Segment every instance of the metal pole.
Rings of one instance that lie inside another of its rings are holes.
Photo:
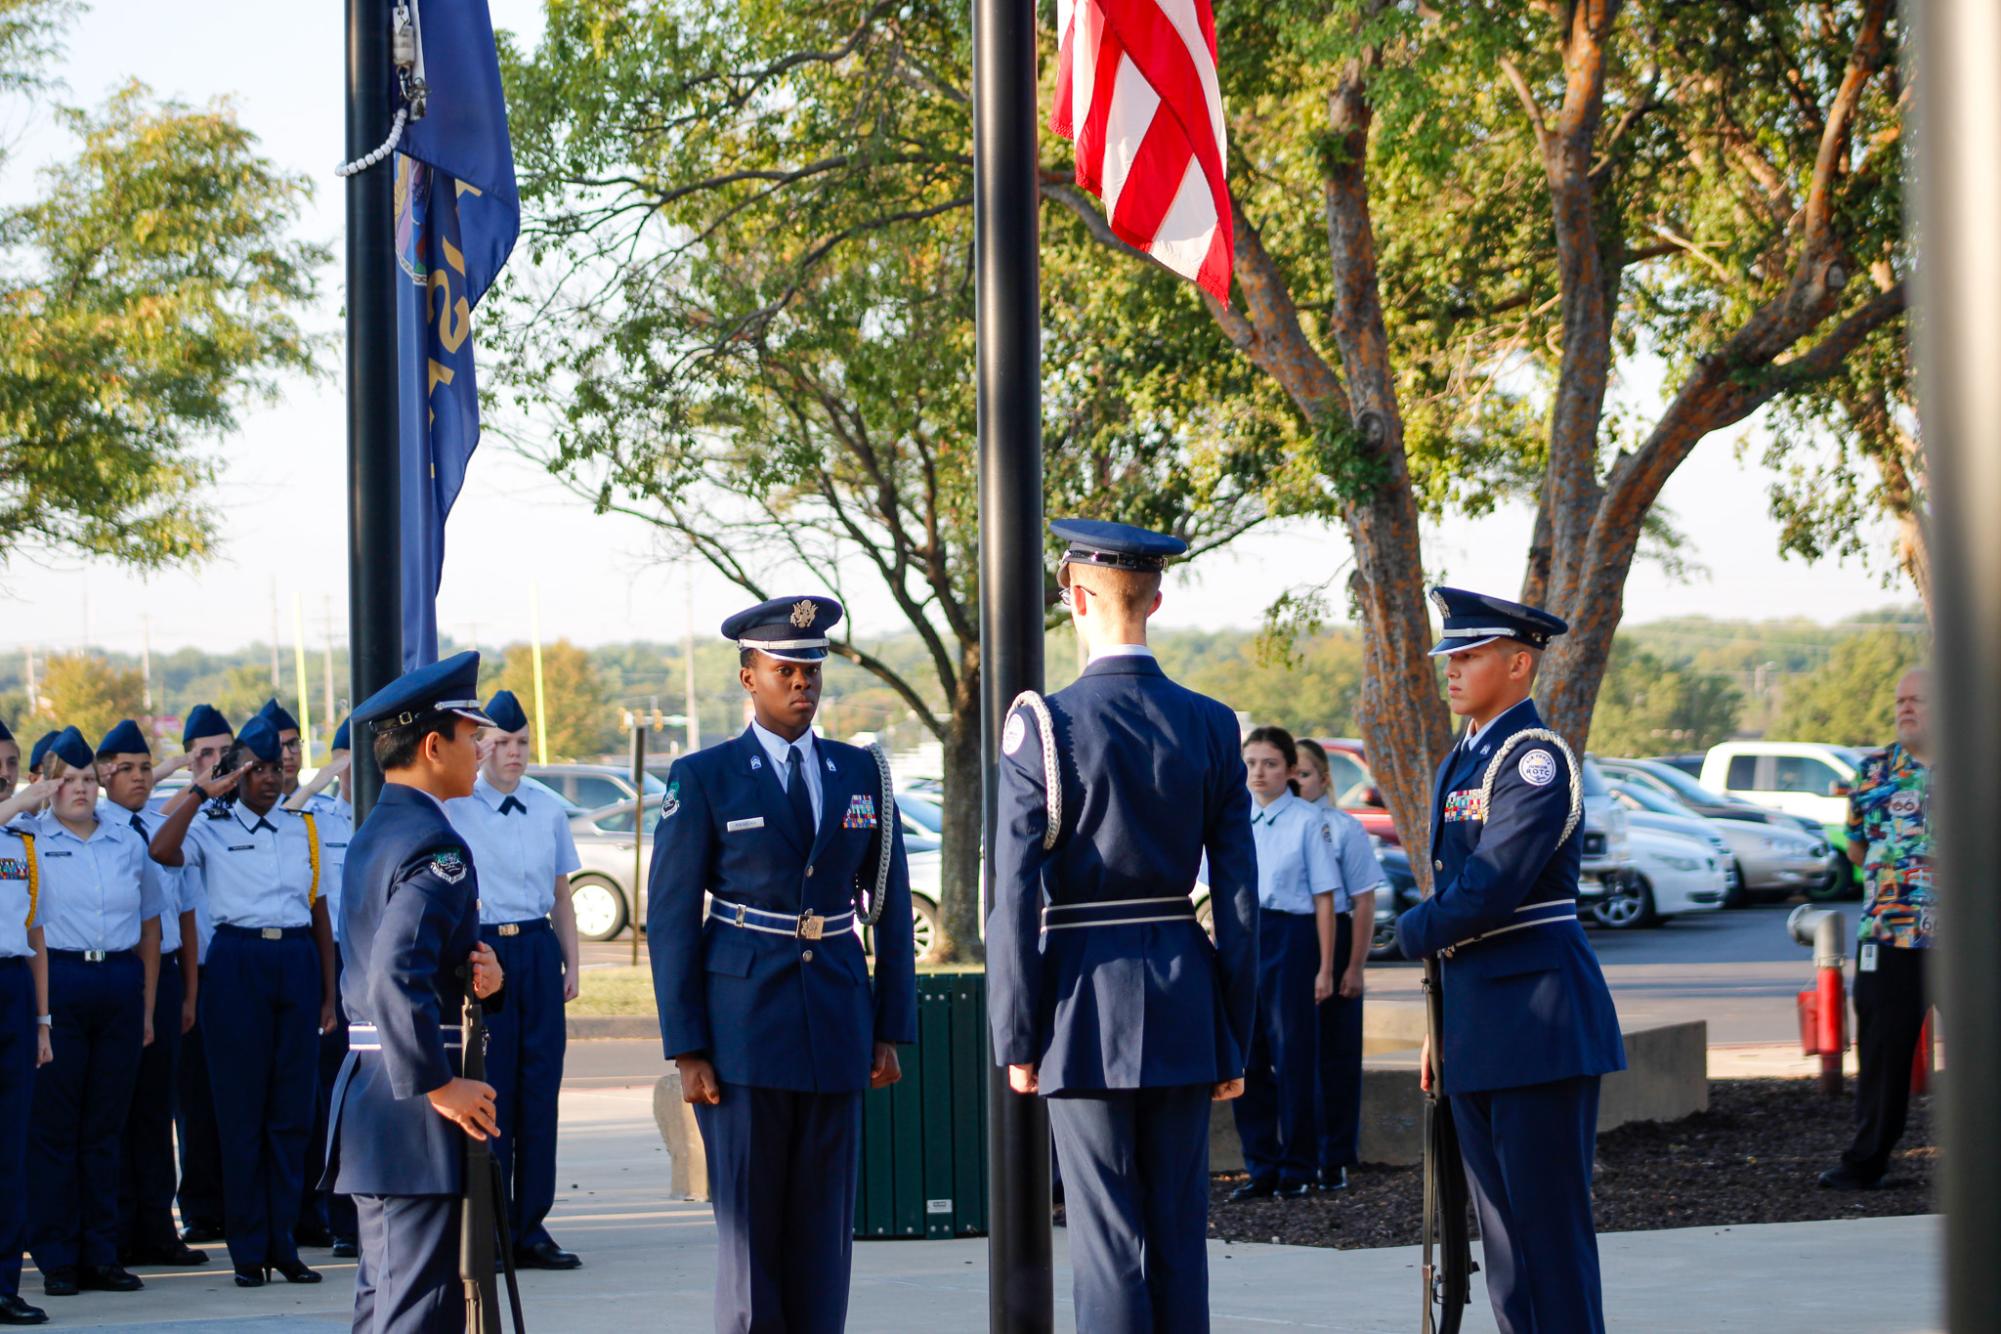
[[[1039,289],[1035,6],[1015,0],[974,0],[974,194],[977,309],[977,374],[981,509],[980,548],[983,779],[987,837],[995,825],[998,734],[1005,711],[1018,692],[1043,686],[1044,581],[1039,372]],[[989,1162],[990,1185],[989,1286],[990,1328],[1008,1334],[1040,1334],[1053,1328],[1050,1150],[1046,1109],[1039,1098],[1018,1096],[1008,1089],[1004,1069],[990,1071]],[[983,867],[995,864],[989,845]]]
[[[631,965],[637,967],[639,963],[639,943],[641,931],[640,906],[646,899],[646,871],[643,840],[645,797],[645,767],[647,720],[636,712],[632,715],[633,731],[631,747],[634,817],[633,841],[634,855],[634,872],[631,908],[628,927],[631,939]]]
[[[400,503],[398,468],[392,159],[346,178],[346,312],[349,499],[349,605],[352,699],[362,700],[396,677],[401,670]],[[346,153],[349,161],[364,156],[386,140],[389,131],[392,75],[388,0],[347,0]],[[367,736],[357,736],[353,748],[353,794],[356,820],[364,819],[382,783]]]
[[[2001,1330],[2001,1272],[1993,1263],[1995,1238],[2001,1235],[2001,1148],[1992,1133],[2001,1091],[2001,951],[2001,899],[1992,892],[1994,867],[2001,864],[2001,778],[1992,761],[2001,743],[2001,700],[1992,687],[1993,664],[2001,658],[2001,527],[1991,519],[2001,499],[2001,253],[1993,243],[1994,219],[2001,205],[2001,11],[1988,0],[1932,0],[1903,7],[1914,28],[1918,185],[1914,197],[1919,318],[1913,321],[1933,529],[1937,691],[1931,712],[1940,775],[1932,790],[1939,841],[1937,871],[1945,900],[1934,984],[1949,1049],[1949,1074],[1941,1082],[1941,1143],[1947,1170],[1939,1174],[1946,1225],[1947,1326],[1963,1332]]]

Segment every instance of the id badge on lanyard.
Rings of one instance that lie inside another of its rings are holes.
[[[1878,946],[1876,942],[1865,942],[1860,948],[1858,960],[1858,973],[1872,973],[1877,970],[1878,956]]]

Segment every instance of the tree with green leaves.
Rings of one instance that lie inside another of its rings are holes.
[[[143,716],[143,680],[139,670],[115,667],[93,653],[56,655],[46,660],[31,713],[21,730],[34,735],[61,727],[76,726],[93,747],[119,720]]]
[[[590,653],[566,640],[557,640],[542,649],[543,715],[547,730],[547,754],[550,762],[595,761],[620,744],[619,714]],[[528,644],[510,644],[498,661],[489,659],[482,690],[483,699],[503,687],[515,693],[529,719],[531,744],[538,740],[533,651]]]
[[[1621,639],[1614,647],[1598,700],[1592,731],[1592,746],[1600,755],[1639,756],[1705,750],[1735,734],[1743,701],[1742,693],[1723,675],[1672,664]]]
[[[0,240],[10,260],[0,279],[0,557],[35,546],[156,568],[209,555],[217,516],[204,499],[215,466],[201,446],[234,430],[244,402],[274,395],[282,376],[311,368],[314,345],[294,316],[312,296],[326,249],[289,238],[310,187],[273,167],[225,103],[199,108],[157,99],[133,83],[93,110],[58,108],[53,114],[80,144],[76,156],[46,168],[32,198],[0,212]],[[48,0],[0,0],[0,89],[34,96],[50,91],[42,78],[72,7]]]
[[[1789,683],[1769,735],[1776,740],[1818,741],[1841,745],[1874,747],[1886,745],[1895,738],[1895,689],[1904,672],[1925,662],[1930,648],[1925,637],[1888,627],[1847,636],[1835,647],[1824,666]]]

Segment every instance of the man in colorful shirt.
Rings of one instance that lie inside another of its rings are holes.
[[[1916,668],[1903,676],[1896,690],[1896,744],[1864,761],[1851,796],[1847,830],[1849,856],[1864,869],[1865,902],[1860,921],[1854,1000],[1858,1021],[1858,1072],[1855,1139],[1837,1167],[1821,1173],[1820,1185],[1837,1190],[1867,1190],[1878,1186],[1906,1123],[1912,1062],[1927,1011],[1924,976],[1935,927],[1931,832],[1929,824],[1929,673]]]

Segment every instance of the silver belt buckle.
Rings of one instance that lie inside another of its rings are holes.
[[[260,929],[260,936],[263,940],[270,941],[282,940],[284,935],[283,928],[264,927]]]
[[[503,937],[513,937],[519,935],[521,929],[519,923],[504,923],[497,926],[497,934]]]
[[[83,957],[86,962],[99,963],[106,961],[107,951],[100,949],[83,950]]]
[[[815,941],[823,939],[826,917],[808,912],[803,912],[800,917],[797,932],[798,938]]]

